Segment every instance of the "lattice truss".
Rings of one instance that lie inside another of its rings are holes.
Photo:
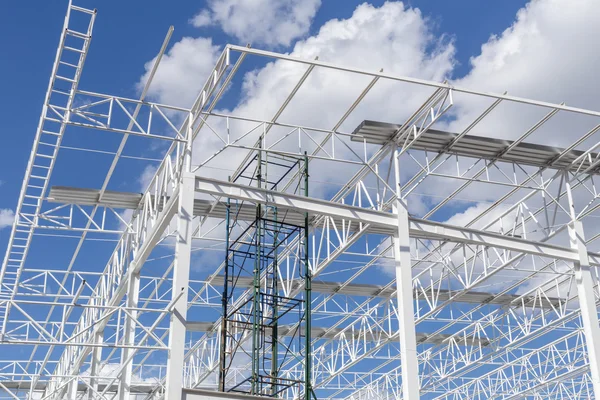
[[[593,398],[600,390],[597,268],[600,263],[597,178],[600,116],[598,112],[377,72],[231,45],[226,46],[191,108],[154,103],[145,97],[172,31],[167,35],[139,99],[80,90],[84,62],[89,51],[96,12],[70,4],[0,274],[1,341],[0,364],[0,397],[8,399],[127,399],[181,398],[181,388],[217,389],[219,360],[227,199],[235,205],[230,225],[241,241],[253,234],[252,222],[257,203],[276,208],[291,224],[309,216],[308,263],[312,274],[310,379],[318,399],[510,399]],[[269,171],[274,188],[259,188],[237,178],[248,172],[242,168],[258,152],[273,159],[308,155],[310,196],[293,194],[299,176]],[[264,104],[263,114],[244,115],[244,106],[231,113],[231,102],[242,102],[243,82],[257,76],[256,67],[267,65],[260,78],[276,67],[296,79],[283,97]],[[291,299],[305,289],[298,282],[301,237],[291,235],[278,250],[279,288]],[[228,355],[233,361],[227,377],[229,386],[246,379],[251,359]],[[290,357],[281,366],[280,375],[303,383],[307,369],[301,359]],[[251,293],[251,281],[240,279],[231,302],[242,305]],[[285,396],[300,399],[305,388],[300,386]],[[142,171],[147,177],[141,194],[136,186]],[[240,331],[238,352],[248,351]],[[280,328],[283,337],[295,327]]]

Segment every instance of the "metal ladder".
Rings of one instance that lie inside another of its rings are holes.
[[[19,280],[35,229],[38,225],[40,213],[56,158],[69,116],[91,40],[91,35],[97,10],[91,10],[75,6],[69,1],[69,5],[41,114],[16,209],[15,216],[0,274],[0,319],[2,323],[2,339],[4,337],[11,301],[16,294]],[[80,32],[82,26],[85,32]]]

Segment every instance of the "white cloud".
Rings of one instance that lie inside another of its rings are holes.
[[[590,78],[596,75],[596,68],[600,63],[600,59],[586,45],[590,38],[600,33],[597,21],[600,16],[600,9],[596,0],[534,0],[518,12],[514,24],[503,32],[499,37],[494,36],[482,46],[480,55],[471,59],[472,71],[459,83],[483,90],[492,90],[498,92],[506,90],[515,95],[519,95],[556,102],[565,101],[575,105],[589,107],[600,104],[597,96],[591,96],[594,85],[590,85]]]
[[[163,57],[152,82],[148,94],[163,103],[183,107],[191,107],[199,89],[212,69],[220,52],[219,46],[214,45],[210,38],[198,38],[184,37],[171,48]],[[142,89],[148,78],[149,73],[154,63],[154,59],[145,64],[145,73],[138,83],[138,89]]]
[[[12,226],[15,216],[14,211],[10,209],[0,209],[0,229],[1,229]]]
[[[156,165],[147,165],[144,169],[141,175],[138,179],[139,188],[140,192],[143,192],[148,189],[148,188],[154,177],[158,168]]]
[[[199,28],[202,27],[209,26],[213,24],[213,20],[210,11],[206,9],[204,9],[194,16],[190,21],[190,23],[194,26]]]
[[[189,21],[196,27],[202,27],[210,25],[219,25],[224,32],[242,42],[273,47],[282,45],[287,46],[291,45],[294,40],[307,34],[313,19],[321,3],[321,0],[211,0],[208,4],[208,8],[201,11]]]
[[[600,109],[600,100],[597,95],[596,71],[600,65],[600,58],[587,47],[591,38],[600,35],[600,26],[596,23],[600,15],[600,8],[595,0],[534,0],[517,13],[515,22],[500,35],[491,37],[481,48],[481,54],[471,59],[471,70],[466,76],[455,81],[456,85],[498,93],[506,90],[509,94],[558,103],[565,101],[568,105],[595,110]],[[543,115],[543,109],[536,112],[529,106],[510,107],[506,104],[501,106],[484,121],[478,133],[500,135],[506,138],[513,139],[519,136]],[[554,130],[545,127],[527,141],[564,146],[575,138],[581,136],[591,125],[593,121],[576,121],[574,116],[561,113],[552,119]],[[457,107],[463,123],[470,123],[478,110],[470,101]]]

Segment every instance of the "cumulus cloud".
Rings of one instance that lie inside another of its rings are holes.
[[[0,229],[1,229],[12,226],[15,216],[14,211],[11,209],[0,209]]]
[[[595,53],[585,47],[591,37],[596,37],[600,32],[600,28],[596,22],[600,15],[600,8],[594,0],[576,0],[572,2],[561,0],[533,0],[518,12],[514,23],[498,36],[492,36],[481,48],[481,53],[470,60],[471,68],[467,75],[455,81],[455,85],[499,93],[506,91],[513,95],[557,103],[564,102],[568,105],[595,110],[600,109],[600,100],[596,94],[595,76],[600,60]],[[510,107],[504,103],[486,119],[477,133],[487,135],[491,134],[514,140],[549,110],[535,110],[528,106]],[[583,117],[576,121],[574,116],[561,113],[552,119],[553,131],[545,127],[529,141],[566,147],[574,138],[581,136],[595,121],[588,120],[582,123]],[[462,122],[469,123],[480,109],[471,102],[456,105],[456,109]]]
[[[556,102],[565,101],[573,105],[589,107],[599,105],[600,101],[596,96],[592,96],[593,85],[589,85],[589,78],[595,76],[595,67],[600,61],[595,53],[586,50],[584,44],[592,37],[600,32],[600,28],[596,22],[600,15],[600,9],[597,2],[592,0],[577,0],[568,2],[563,0],[533,0],[517,13],[515,22],[499,36],[493,36],[482,47],[479,55],[471,59],[471,71],[456,83],[485,90],[500,92],[507,90],[513,94]]]
[[[212,43],[212,39],[184,37],[171,48],[163,57],[147,94],[163,103],[183,107],[191,107],[199,89],[212,69],[220,52],[220,48]],[[145,64],[146,71],[137,85],[140,92],[145,84],[155,60],[153,59]]]
[[[203,27],[211,25],[218,25],[224,32],[242,42],[258,45],[265,45],[271,47],[291,45],[294,40],[307,34],[313,19],[321,3],[321,0],[213,0],[208,2],[208,8],[201,11],[189,21],[196,27]]]

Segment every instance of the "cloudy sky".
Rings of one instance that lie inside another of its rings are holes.
[[[467,0],[456,3],[437,1],[388,2],[261,0],[211,0],[204,2],[179,2],[176,6],[165,2],[124,3],[115,1],[99,2],[81,0],[81,6],[99,8],[94,37],[80,88],[131,97],[138,96],[158,48],[169,25],[175,25],[175,32],[149,93],[155,101],[184,106],[191,105],[225,43],[241,44],[355,67],[438,81],[448,80],[457,85],[488,91],[501,92],[599,110],[594,75],[600,62],[597,52],[591,51],[600,15],[600,5],[592,0],[482,1]],[[1,110],[4,145],[0,147],[0,246],[5,245],[38,118],[65,8],[60,2],[40,3],[33,9],[16,1],[0,5],[0,38],[4,55],[0,64],[4,92]],[[303,71],[296,66],[273,63],[250,65],[233,96],[225,96],[221,109],[243,115],[269,119]],[[298,123],[330,129],[368,81],[322,73],[307,83],[292,108]],[[389,104],[416,105],[419,100],[383,84],[361,107],[374,111],[376,101],[386,98]],[[143,188],[149,166],[132,166],[128,174],[116,173],[114,189],[133,183]],[[405,111],[398,111],[398,107],[378,107],[377,118],[399,123]],[[509,139],[518,136],[518,131],[506,130],[502,134]],[[149,155],[162,149],[147,148],[142,153]],[[470,109],[458,109],[458,114],[468,117]],[[324,96],[321,87],[337,87]],[[217,145],[206,138],[205,149]],[[349,120],[346,127],[350,129],[357,121]]]

